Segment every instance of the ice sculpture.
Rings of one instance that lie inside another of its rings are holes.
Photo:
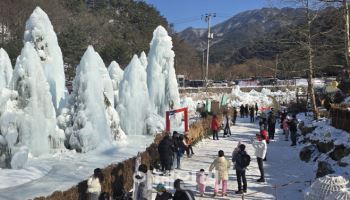
[[[33,12],[29,18],[26,23],[24,37],[24,42],[28,42],[32,43],[36,51],[39,56],[44,69],[45,75],[50,87],[50,91],[52,96],[52,100],[56,111],[58,111],[62,107],[64,103],[65,93],[65,78],[63,61],[62,54],[60,47],[59,48],[57,37],[49,18],[47,14],[38,6]]]
[[[12,75],[13,71],[11,62],[9,57],[6,51],[2,48],[0,48],[0,90],[4,88],[8,87],[8,85],[12,77]]]
[[[165,112],[172,109],[178,108],[180,104],[178,85],[175,72],[174,65],[174,60],[175,54],[172,48],[173,46],[171,37],[169,37],[167,31],[162,26],[158,26],[153,33],[153,38],[150,45],[150,51],[148,55],[147,78],[147,82],[148,86],[151,105],[158,115],[165,116]]]
[[[146,125],[145,121],[149,115],[150,110],[149,105],[149,100],[146,77],[146,73],[144,69],[137,56],[134,55],[130,63],[125,69],[123,80],[120,82],[119,97],[118,113],[120,114],[121,124],[122,129],[129,135],[140,135],[146,133]]]
[[[63,119],[67,119],[68,125],[65,129],[65,132],[68,140],[66,144],[68,148],[77,150],[79,152],[86,152],[96,148],[100,145],[110,144],[111,140],[111,134],[107,119],[105,107],[105,101],[103,85],[99,71],[100,62],[99,61],[98,55],[94,50],[92,46],[89,46],[82,58],[77,68],[76,75],[73,82],[73,91],[69,101],[69,112],[71,115],[65,113]]]

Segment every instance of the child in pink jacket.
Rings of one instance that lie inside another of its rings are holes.
[[[200,171],[196,174],[196,178],[197,186],[199,190],[200,194],[200,195],[202,198],[205,192],[207,177],[205,173],[204,169],[200,169]]]

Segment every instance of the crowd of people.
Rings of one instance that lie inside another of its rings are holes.
[[[283,132],[285,141],[289,141],[289,137],[292,142],[291,146],[295,146],[297,139],[297,131],[298,121],[295,114],[290,116],[286,111],[276,113],[272,107],[269,111],[258,113],[259,109],[257,103],[253,106],[241,105],[240,110],[241,117],[248,117],[247,113],[249,114],[251,123],[254,123],[256,119],[259,119],[259,132],[254,137],[250,138],[250,142],[255,151],[256,162],[259,169],[260,176],[257,182],[265,182],[264,163],[267,159],[268,149],[268,144],[275,139],[275,134],[277,119],[280,119],[280,127]],[[246,171],[251,161],[251,157],[246,150],[246,145],[239,141],[232,153],[231,160],[226,159],[224,150],[219,150],[217,156],[208,167],[208,174],[204,169],[200,169],[196,174],[196,180],[198,192],[201,197],[205,195],[208,178],[215,171],[215,180],[213,197],[219,195],[219,188],[221,185],[221,196],[227,196],[229,176],[232,165],[235,172],[237,181],[237,187],[236,194],[242,194],[247,192],[248,186],[246,175]],[[168,134],[160,141],[158,148],[160,163],[161,176],[170,176],[171,170],[176,169],[181,169],[181,159],[186,154],[189,159],[194,155],[192,144],[192,138],[187,134],[180,134],[174,130],[172,135]],[[141,164],[133,177],[134,181],[134,187],[131,199],[138,200],[152,200],[153,178],[152,170],[148,170],[147,165]],[[166,200],[170,199],[179,200],[195,200],[194,193],[190,190],[186,189],[184,181],[180,179],[176,179],[173,184],[175,191],[174,195],[168,191],[163,183],[159,183],[156,188],[156,200]],[[236,125],[237,113],[237,109],[234,107],[231,118],[227,112],[223,116],[223,123],[221,124],[217,115],[213,115],[211,125],[213,140],[219,140],[218,134],[221,129],[224,133],[222,137],[231,136],[231,125]],[[90,199],[108,199],[108,195],[101,194],[101,182],[103,182],[103,176],[100,169],[95,169],[94,174],[87,181],[88,187],[88,191]]]

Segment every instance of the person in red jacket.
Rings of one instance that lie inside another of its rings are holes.
[[[214,114],[212,120],[211,124],[211,128],[213,133],[213,139],[214,141],[216,137],[217,140],[219,140],[218,137],[218,132],[220,128],[220,124],[217,116],[215,115]]]
[[[268,132],[267,130],[262,130],[261,129],[260,134],[256,134],[257,140],[260,141],[262,140],[261,135],[264,135],[266,139],[266,142],[269,143],[269,139]]]

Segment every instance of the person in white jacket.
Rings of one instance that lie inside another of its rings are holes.
[[[227,182],[229,178],[229,170],[231,165],[229,161],[224,157],[224,153],[221,149],[218,153],[218,158],[216,158],[210,166],[209,171],[210,173],[215,167],[216,172],[215,183],[214,192],[214,196],[216,196],[218,192],[218,188],[221,182],[222,186],[222,196],[226,196],[227,194]]]
[[[254,138],[251,138],[252,144],[255,149],[255,154],[257,158],[257,161],[260,173],[260,178],[256,181],[259,182],[265,182],[264,172],[263,165],[263,159],[265,158],[267,150],[267,146],[266,139],[265,135],[261,134],[261,141],[254,140]]]
[[[138,169],[138,172],[133,176],[134,180],[134,184],[133,199],[136,200],[152,200],[152,192],[153,186],[152,188],[153,182],[153,180],[151,172],[150,172],[145,164],[141,164]]]
[[[101,183],[103,180],[103,176],[102,172],[100,168],[96,168],[94,171],[94,174],[88,179],[87,184],[88,187],[87,192],[89,193],[90,199],[91,200],[98,200],[101,192]]]

